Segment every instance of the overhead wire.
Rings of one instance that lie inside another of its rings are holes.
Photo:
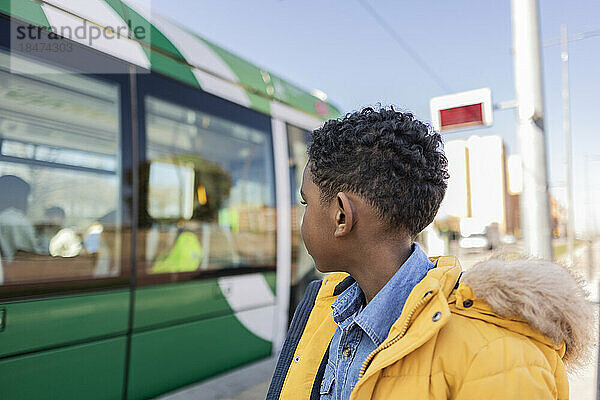
[[[581,40],[600,36],[600,29],[596,29],[594,30],[578,33],[569,37],[567,41],[568,42],[578,41]],[[553,40],[555,41],[550,41],[543,43],[543,47],[549,47],[556,46],[561,44],[561,40]]]
[[[450,93],[454,91],[447,85],[441,77],[435,73],[435,72],[403,38],[388,24],[366,0],[358,0],[359,4],[372,16],[379,26],[387,32],[394,40],[421,68],[436,84],[446,92]]]

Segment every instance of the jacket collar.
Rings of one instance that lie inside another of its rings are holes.
[[[373,359],[364,376],[358,381],[356,389],[372,375],[383,368],[402,358],[426,342],[440,330],[448,321],[451,314],[448,302],[448,298],[454,289],[462,271],[459,261],[454,257],[445,257],[437,261],[437,267],[430,270],[424,279],[416,285],[410,295],[398,320],[394,323],[382,345],[378,348],[379,352]],[[395,343],[389,347],[390,341]],[[436,263],[436,258],[431,260]]]
[[[476,297],[471,287],[463,283],[453,292],[448,301],[451,306],[452,312],[458,314],[466,316],[470,318],[482,320],[528,337],[544,344],[558,351],[562,358],[566,349],[564,343],[555,343],[547,336],[532,328],[529,323],[522,318],[517,316],[509,317],[503,317],[497,314],[488,303],[483,300]]]
[[[568,368],[584,365],[591,358],[590,349],[595,341],[594,328],[597,324],[594,315],[595,306],[589,301],[580,280],[572,276],[568,269],[549,261],[530,259],[490,259],[477,265],[466,272],[463,277],[464,286],[457,290],[456,312],[474,318],[481,319],[528,337],[556,349],[563,356],[563,361]],[[472,307],[464,307],[465,298],[473,302]]]
[[[345,327],[353,321],[361,327],[363,331],[367,334],[376,346],[380,345],[387,336],[391,327],[400,316],[406,301],[416,284],[422,280],[430,269],[435,267],[417,243],[414,243],[410,255],[391,278],[369,303],[362,307],[364,303],[364,296],[357,282],[349,286],[332,304],[334,321],[341,327]]]

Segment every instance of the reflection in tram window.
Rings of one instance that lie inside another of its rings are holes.
[[[271,141],[267,133],[230,121],[148,97],[146,103],[148,187],[145,259],[147,272],[151,274],[210,270],[246,266],[275,267],[276,249],[276,223]]]
[[[42,254],[46,252],[46,248],[38,244],[33,225],[26,216],[28,205],[28,199],[31,189],[29,184],[22,179],[14,175],[5,175],[0,177],[0,223],[0,246],[6,262],[12,262],[17,251],[21,251]]]
[[[116,86],[21,59],[23,66],[30,64],[36,75],[22,75],[10,72],[8,55],[0,51],[0,284],[12,284],[81,279],[114,275],[120,271],[116,252],[120,227],[119,192],[119,94]],[[102,226],[93,246],[91,232]],[[106,220],[107,215],[114,215],[111,221]]]

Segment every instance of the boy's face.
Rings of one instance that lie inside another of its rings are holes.
[[[302,221],[301,234],[304,242],[309,253],[312,257],[318,270],[322,272],[327,272],[340,271],[336,268],[339,261],[336,256],[336,245],[334,236],[335,228],[335,206],[321,204],[320,196],[321,192],[317,185],[313,182],[309,164],[304,171],[301,189],[301,195],[305,203],[306,210]]]

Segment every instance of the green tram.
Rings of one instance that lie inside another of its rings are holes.
[[[291,308],[313,266],[300,241],[299,228],[302,211],[296,194],[306,156],[307,132],[340,113],[334,106],[134,3],[122,0],[0,0],[0,400],[62,399],[148,399],[270,355],[283,341]]]

